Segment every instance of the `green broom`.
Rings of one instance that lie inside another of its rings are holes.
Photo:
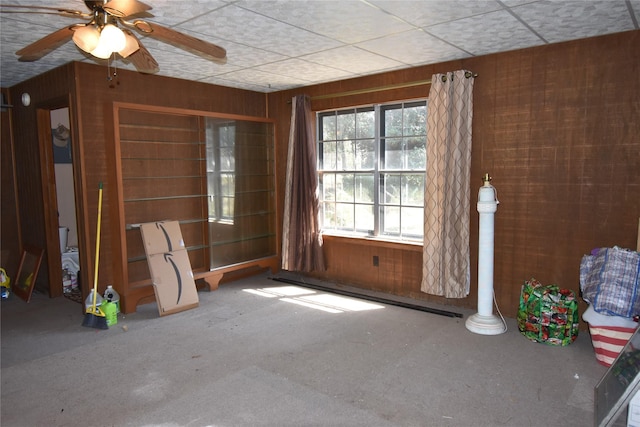
[[[92,305],[87,308],[86,311],[82,326],[95,328],[98,329],[108,329],[105,313],[96,305],[97,297],[98,273],[100,241],[101,222],[102,204],[102,195],[103,189],[102,182],[99,182],[99,189],[98,212],[96,240],[95,262],[94,277],[93,294]]]

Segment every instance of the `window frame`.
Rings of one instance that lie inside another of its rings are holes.
[[[316,112],[316,162],[318,173],[319,222],[323,234],[334,235],[355,238],[376,238],[401,243],[421,243],[424,235],[423,229],[419,234],[411,234],[403,232],[402,217],[405,208],[416,208],[424,210],[424,188],[426,177],[427,112],[428,98],[413,99],[326,110]],[[372,139],[368,136],[362,137],[358,134],[358,112],[373,111],[373,139],[374,151],[373,168],[360,170],[356,165],[351,169],[338,169],[338,143],[342,141],[351,141],[354,158],[358,141]],[[398,176],[400,180],[398,191],[403,194],[402,183],[407,175],[416,175],[418,171],[422,176],[422,205],[404,203],[400,193],[398,204],[385,203],[382,196],[384,179],[392,175]],[[412,137],[424,138],[424,167],[417,169],[408,167],[408,158],[405,150],[407,138]],[[424,134],[413,135],[405,133],[404,114],[405,108],[424,107]],[[390,138],[398,138],[402,141],[401,152],[402,168],[384,168],[385,159],[384,144]],[[373,201],[369,203],[358,201],[355,186],[357,175],[373,176]],[[386,133],[384,111],[402,110],[401,133],[394,136]],[[337,197],[337,179],[338,175],[350,175],[354,186],[351,201],[340,201]],[[357,228],[357,206],[371,206],[373,211],[373,228],[365,230]],[[352,138],[346,137],[340,138],[338,122],[338,117],[342,114],[354,114],[353,131]],[[397,232],[384,231],[385,207],[398,207]],[[347,227],[341,227],[337,224],[338,208],[341,204],[350,206],[354,210],[351,225]],[[324,150],[327,143],[337,144],[334,150],[335,162],[332,168],[327,169]],[[324,118],[335,117],[333,135],[328,139],[324,134]],[[327,177],[333,175],[333,184],[334,194],[333,199],[326,199]],[[326,208],[332,203],[334,222],[330,227],[325,226]],[[424,223],[421,219],[419,228]]]

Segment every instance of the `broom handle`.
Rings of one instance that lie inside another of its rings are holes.
[[[99,184],[98,215],[97,224],[96,238],[95,261],[94,275],[93,296],[92,306],[94,312],[96,311],[97,295],[98,276],[99,256],[100,242],[101,222],[102,200],[103,185],[101,181]]]

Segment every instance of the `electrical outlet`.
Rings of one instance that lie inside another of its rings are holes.
[[[373,256],[373,266],[379,266],[379,257],[377,256]]]

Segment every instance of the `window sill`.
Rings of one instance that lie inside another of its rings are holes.
[[[371,237],[352,235],[342,234],[331,232],[325,232],[321,234],[324,241],[335,242],[341,241],[345,243],[370,246],[374,246],[421,252],[423,247],[422,242],[406,240],[406,241],[387,239],[383,237]]]

